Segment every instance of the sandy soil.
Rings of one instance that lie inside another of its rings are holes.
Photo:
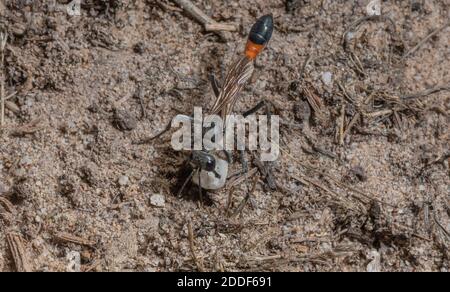
[[[0,271],[28,270],[39,271],[245,271],[449,271],[450,196],[449,173],[450,48],[449,1],[382,1],[382,17],[366,18],[368,1],[312,1],[302,0],[214,1],[198,0],[192,1],[216,21],[239,24],[239,32],[227,33],[225,42],[212,33],[206,33],[201,25],[169,1],[142,1],[84,0],[80,16],[69,16],[65,11],[39,1],[1,1],[0,6],[0,30],[9,36],[4,55],[5,95],[18,91],[8,102],[4,126],[0,133]],[[250,175],[205,198],[203,207],[194,192],[189,191],[180,199],[175,194],[185,157],[171,149],[167,138],[144,144],[136,143],[159,132],[178,113],[190,114],[194,105],[210,106],[214,100],[207,76],[212,73],[220,78],[228,66],[242,51],[248,31],[257,17],[270,12],[274,15],[275,31],[270,44],[256,63],[256,72],[237,104],[235,112],[244,112],[262,99],[269,101],[273,113],[281,116],[282,154],[277,162],[264,165],[277,183],[273,191],[249,152]],[[407,97],[437,86],[442,87],[437,92]],[[189,225],[192,229],[195,262],[190,245]],[[247,194],[251,195],[242,208],[238,207]]]

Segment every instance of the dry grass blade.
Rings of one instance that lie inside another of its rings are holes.
[[[258,169],[259,168],[255,167],[251,169],[246,173],[232,180],[230,180],[227,182],[226,189],[231,188],[239,185],[249,177],[251,177],[255,175],[258,171]]]
[[[405,99],[405,100],[418,98],[427,96],[431,94],[437,93],[443,91],[450,91],[450,84],[446,85],[437,86],[432,88],[430,88],[425,90],[425,91],[417,93],[406,95],[401,97],[401,99]]]
[[[199,272],[204,272],[204,268],[202,264],[199,261],[196,254],[195,249],[195,244],[193,232],[192,225],[191,221],[188,221],[187,225],[188,229],[188,233],[189,245],[192,257],[193,260],[196,265]]]
[[[434,30],[425,37],[414,47],[406,53],[404,54],[403,59],[407,59],[406,58],[414,53],[421,47],[430,39],[442,31],[450,25],[450,22],[448,22],[441,27]]]
[[[315,91],[312,86],[302,86],[303,93],[311,107],[312,108],[319,119],[323,119],[325,115],[323,109],[323,103],[321,99],[315,92]]]
[[[341,182],[337,179],[330,175],[328,173],[321,169],[316,168],[311,165],[304,163],[299,160],[284,149],[280,147],[280,151],[285,154],[289,156],[289,158],[296,162],[303,167],[317,173],[330,180],[338,186],[344,189],[346,189],[358,194],[370,200],[376,201],[382,204],[395,208],[397,208],[398,207],[389,203],[388,203],[376,198],[376,195],[367,190],[366,192],[360,190],[348,185]]]
[[[12,131],[11,135],[16,136],[24,136],[30,134],[32,134],[42,129],[41,125],[40,127],[39,125],[42,120],[40,117],[33,120],[27,124],[12,130]]]
[[[92,247],[96,244],[94,243],[96,242],[89,240],[70,234],[61,232],[54,235],[54,239],[60,242],[67,242],[85,246]]]
[[[1,73],[0,82],[0,128],[4,126],[5,120],[4,121],[5,107],[5,102],[7,98],[5,97],[5,93],[4,82],[5,84],[4,55],[5,49],[8,37],[7,34],[1,33],[0,34],[0,75]]]
[[[228,31],[232,32],[237,31],[237,26],[232,24],[213,23],[208,23],[204,25],[206,31],[210,31],[214,32],[219,31]]]
[[[15,209],[12,203],[7,199],[3,197],[0,197],[0,205],[8,212],[13,214],[15,213]]]
[[[6,100],[5,101],[5,108],[9,110],[15,114],[18,115],[20,115],[20,108],[14,103],[10,101]]]
[[[343,145],[344,143],[344,136],[345,118],[345,103],[343,103],[341,107],[340,113],[340,117],[338,120],[338,131],[339,135],[338,138],[339,145]]]
[[[90,272],[94,270],[100,265],[102,264],[103,260],[95,260],[94,262],[89,265],[83,266],[82,269],[83,272]]]
[[[247,194],[240,204],[233,213],[230,217],[232,218],[235,217],[240,214],[250,198],[250,197],[255,191],[258,179],[256,176],[255,176],[251,190]]]
[[[360,118],[360,114],[359,112],[355,114],[349,123],[343,134],[343,138],[344,140],[347,135],[348,135],[355,124]]]
[[[253,155],[253,161],[257,168],[264,178],[268,187],[272,190],[276,190],[277,188],[277,184],[272,172],[270,165],[268,165],[262,161],[260,161],[258,157],[254,154]]]
[[[322,184],[310,178],[304,176],[299,178],[297,177],[292,177],[295,179],[299,181],[300,182],[306,181],[316,187],[323,190],[324,191],[329,194],[338,201],[342,202],[342,206],[343,206],[348,209],[353,210],[357,210],[357,206],[350,201],[345,198],[344,198],[335,192],[331,190]],[[355,197],[363,203],[368,203],[366,202],[362,201],[360,197],[354,196]]]
[[[27,255],[25,249],[22,236],[14,232],[11,232],[6,235],[7,242],[13,258],[16,268],[17,272],[32,272],[32,269]]]
[[[394,21],[390,18],[386,16],[382,15],[373,15],[369,16],[366,16],[359,19],[351,24],[344,33],[342,39],[342,43],[345,47],[346,44],[347,36],[347,34],[359,26],[363,23],[369,21],[381,21],[388,22],[391,26],[392,31],[396,33],[396,26]]]

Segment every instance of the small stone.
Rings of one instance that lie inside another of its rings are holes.
[[[0,181],[0,195],[1,195],[7,192],[8,190],[7,186]]]
[[[16,24],[12,26],[11,30],[13,35],[18,36],[20,36],[19,37],[24,35],[27,29],[27,26],[25,24],[21,23],[16,23]]]
[[[12,202],[15,203],[20,203],[26,200],[30,197],[31,197],[33,193],[32,188],[26,179],[20,179],[12,188]]]
[[[73,177],[67,175],[63,175],[59,177],[59,193],[64,196],[67,196],[75,192],[75,186]]]
[[[141,55],[145,53],[147,47],[145,43],[143,42],[139,42],[135,44],[133,48],[133,51],[138,54],[142,54]]]
[[[19,163],[22,166],[28,166],[32,164],[32,160],[29,156],[26,156],[22,157]]]
[[[293,107],[294,115],[296,120],[302,122],[308,122],[310,118],[311,114],[311,109],[307,101],[301,100],[294,104],[294,109]]]
[[[368,257],[371,260],[367,266],[367,272],[381,272],[381,262],[380,264],[381,257],[379,252],[375,250],[373,250],[369,252]]]
[[[22,167],[21,167],[14,169],[12,172],[13,176],[17,177],[18,178],[22,178],[26,176],[26,170]]]
[[[78,132],[78,129],[76,124],[73,120],[69,120],[66,124],[65,127],[65,131],[69,134],[74,134]]]
[[[165,200],[164,196],[163,196],[159,194],[155,194],[150,197],[150,203],[152,206],[159,207],[164,207],[165,205]]]
[[[69,272],[80,272],[81,270],[81,256],[79,252],[75,251],[71,251],[67,253],[66,258],[68,261],[68,263],[66,267],[66,271]]]
[[[89,161],[79,169],[79,177],[84,181],[91,186],[95,186],[98,182],[97,176],[99,172],[98,166],[94,163]]]
[[[359,181],[367,181],[367,176],[365,171],[364,168],[359,165],[355,166],[351,169],[352,172],[356,177]]]
[[[332,77],[333,77],[332,73],[327,71],[328,72],[323,72],[321,78],[322,76],[322,82],[327,86],[331,86],[332,84]]]
[[[113,125],[119,130],[124,131],[130,131],[137,127],[137,121],[135,117],[130,113],[128,111],[122,110],[115,110],[114,115],[113,121]]]
[[[125,186],[129,184],[129,180],[128,176],[124,176],[126,175],[122,176],[121,176],[118,181],[119,185],[121,186]]]
[[[366,12],[368,16],[377,16],[381,15],[381,5],[380,0],[371,0],[367,6],[366,8]]]
[[[422,5],[421,1],[415,0],[413,0],[411,4],[411,10],[414,12],[420,12],[422,9]]]
[[[353,32],[348,32],[345,37],[345,41],[348,43],[352,41],[353,40],[355,36]]]

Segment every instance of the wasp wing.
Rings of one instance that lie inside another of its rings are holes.
[[[210,112],[212,114],[221,114],[223,119],[230,114],[237,100],[239,94],[247,82],[251,78],[254,68],[253,61],[245,57],[242,57],[233,64],[230,69],[226,76],[219,93],[217,98]]]

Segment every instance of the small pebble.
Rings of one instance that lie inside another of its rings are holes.
[[[371,0],[367,6],[366,8],[366,12],[368,16],[377,16],[381,15],[381,5],[380,0]]]
[[[24,166],[28,166],[32,164],[32,160],[29,156],[25,156],[23,157],[22,157],[19,163],[20,165]]]
[[[69,272],[80,272],[81,270],[81,256],[79,252],[75,251],[70,251],[66,256],[67,261],[68,259],[68,263],[66,267],[66,271]]]
[[[150,204],[156,207],[164,207],[165,205],[165,200],[164,196],[163,196],[159,194],[155,194],[150,197]]]
[[[293,109],[295,117],[295,119],[301,122],[308,122],[310,118],[311,114],[311,109],[307,101],[301,100],[300,100],[294,104],[294,108]]]
[[[128,177],[124,175],[125,176],[121,176],[118,181],[119,185],[121,186],[125,186],[129,184],[129,179]]]
[[[113,124],[118,130],[125,131],[130,131],[137,127],[137,121],[135,117],[129,112],[125,110],[115,110],[114,115]]]
[[[8,189],[5,184],[3,184],[0,180],[0,195],[2,195],[2,194],[7,192]]]
[[[331,86],[332,84],[332,73],[327,71],[328,72],[323,72],[322,75],[322,79],[323,83],[327,86]]]
[[[147,48],[145,43],[143,42],[139,42],[134,45],[133,50],[134,52],[141,55],[145,53],[146,49]]]
[[[364,168],[358,165],[356,166],[355,166],[351,169],[352,173],[356,176],[357,179],[361,181],[365,181],[367,180],[367,176],[365,171]]]

